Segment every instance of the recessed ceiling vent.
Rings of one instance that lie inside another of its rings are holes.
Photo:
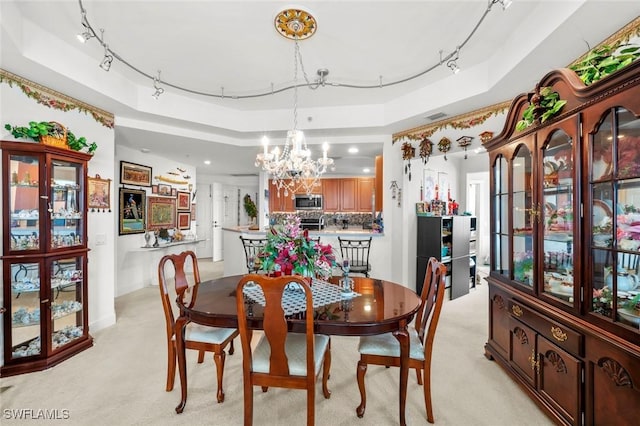
[[[247,173],[243,174],[231,174],[231,176],[236,177],[257,177],[258,175],[259,174],[251,173]]]
[[[439,112],[432,115],[426,117],[427,120],[433,121],[441,119],[447,116],[448,115],[442,112]]]

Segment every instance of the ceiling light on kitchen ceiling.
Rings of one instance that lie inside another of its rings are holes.
[[[206,165],[210,165],[211,163],[211,161],[209,160],[204,160],[204,164]]]
[[[463,42],[457,45],[455,50],[446,55],[440,49],[440,61],[407,77],[386,81],[380,76],[378,81],[368,81],[360,83],[352,83],[358,78],[350,78],[350,82],[328,81],[326,76],[330,73],[325,67],[317,70],[318,77],[311,82],[304,73],[305,82],[289,85],[285,83],[277,85],[272,83],[269,89],[242,91],[243,94],[235,93],[224,94],[224,87],[220,86],[220,92],[214,92],[198,90],[166,81],[161,81],[148,72],[133,64],[117,53],[104,42],[104,38],[98,35],[88,21],[82,0],[78,0],[81,13],[81,23],[84,31],[76,36],[83,43],[94,37],[105,49],[105,57],[110,56],[141,76],[153,81],[156,91],[153,95],[156,99],[164,92],[163,88],[156,87],[158,82],[162,82],[165,86],[192,94],[221,99],[230,99],[237,100],[268,96],[290,90],[296,90],[300,86],[315,89],[326,85],[339,88],[360,89],[378,89],[408,82],[424,75],[443,65],[447,66],[455,73],[459,72],[458,61],[460,52],[473,37],[495,4],[501,4],[504,11],[511,5],[512,0],[489,0],[485,10]],[[288,9],[289,16],[282,11],[276,19],[276,29],[282,35],[290,39],[294,33],[301,40],[309,37],[316,31],[316,23],[314,18],[307,12],[297,9]],[[296,25],[302,26],[302,30],[291,29]],[[296,19],[299,24],[293,24]]]
[[[313,161],[303,132],[297,129],[297,110],[298,92],[297,88],[298,68],[298,61],[304,73],[304,65],[300,54],[298,41],[308,38],[315,32],[316,26],[315,18],[307,12],[299,9],[288,9],[279,13],[275,21],[276,29],[281,35],[294,41],[294,94],[293,117],[293,129],[288,131],[282,151],[277,145],[269,153],[268,146],[268,138],[264,135],[263,140],[264,152],[257,155],[255,163],[256,167],[260,167],[273,178],[272,182],[278,190],[278,197],[283,190],[285,196],[293,197],[295,193],[306,192],[309,196],[317,184],[320,176],[326,172],[328,166],[333,165],[333,159],[327,157],[327,152],[329,147],[327,141],[323,145],[323,157]]]
[[[359,151],[357,147],[352,147],[348,149],[348,152],[352,154],[358,153]]]

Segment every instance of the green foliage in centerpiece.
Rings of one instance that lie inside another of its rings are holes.
[[[287,215],[283,225],[272,227],[267,235],[268,241],[263,251],[259,256],[261,260],[261,269],[270,272],[278,270],[285,274],[296,274],[306,276],[328,278],[331,274],[332,267],[336,265],[335,255],[331,246],[317,243],[309,238],[307,230],[301,230],[299,217],[295,215]]]

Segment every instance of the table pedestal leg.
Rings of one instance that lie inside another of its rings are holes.
[[[178,414],[183,412],[187,398],[187,384],[186,363],[186,359],[184,337],[184,330],[187,323],[187,318],[179,317],[175,323],[176,331],[176,346],[178,367],[181,387],[181,400],[179,404],[175,409]]]
[[[393,332],[393,334],[399,342],[400,346],[400,373],[399,406],[399,410],[400,426],[406,426],[405,411],[408,379],[409,365],[409,334],[406,327],[406,323],[397,331]]]

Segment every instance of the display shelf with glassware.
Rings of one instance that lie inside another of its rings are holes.
[[[0,146],[2,150],[3,190],[3,278],[4,336],[4,363],[0,369],[0,375],[4,377],[48,368],[91,346],[92,340],[88,333],[87,289],[86,192],[87,163],[90,155],[42,144],[1,141]]]
[[[586,88],[571,70],[550,71],[536,86],[536,92],[550,86],[566,103],[559,116],[518,131],[515,125],[536,95],[520,95],[512,102],[502,133],[486,143],[490,161],[491,209],[491,264],[489,277],[489,336],[485,349],[486,357],[495,360],[558,424],[634,424],[638,414],[627,408],[640,406],[640,193],[640,61]]]

